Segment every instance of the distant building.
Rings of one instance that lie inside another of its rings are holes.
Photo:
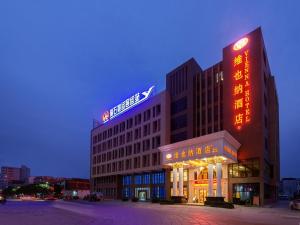
[[[64,180],[68,178],[59,177],[47,176],[32,176],[34,177],[30,177],[29,180],[32,185],[32,183],[36,184],[43,183],[49,182],[47,183],[55,184]]]
[[[20,169],[20,180],[26,182],[24,183],[28,183],[28,179],[30,176],[30,168],[26,167],[27,166],[22,165]]]
[[[90,184],[89,179],[73,178],[69,178],[71,179],[66,179],[60,182],[60,183],[62,187],[62,192],[64,196],[77,197],[82,199],[85,196],[89,194],[90,194]]]
[[[0,189],[3,189],[11,185],[16,185],[27,183],[30,175],[30,168],[27,167],[23,165],[20,168],[16,167],[11,167],[5,166],[1,167],[0,184]]]
[[[280,184],[280,194],[288,196],[290,198],[292,198],[297,195],[300,195],[300,178],[282,178]]]

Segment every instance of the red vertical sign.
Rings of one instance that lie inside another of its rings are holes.
[[[232,63],[233,63],[233,72],[232,76],[233,82],[232,90],[233,100],[233,122],[236,129],[240,130],[243,126],[251,121],[251,91],[250,86],[251,88],[250,77],[250,65],[249,48],[245,48],[248,42],[248,38],[244,38],[235,43],[232,50],[238,51],[238,54],[234,56]]]

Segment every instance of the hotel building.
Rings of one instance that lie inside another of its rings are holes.
[[[263,204],[277,199],[280,173],[279,154],[279,131],[278,100],[274,78],[271,73],[263,40],[261,29],[259,28],[230,44],[223,49],[223,60],[206,69],[202,69],[193,58],[174,69],[166,75],[166,89],[155,95],[153,86],[147,90],[133,95],[104,113],[102,117],[102,122],[95,125],[91,132],[91,191],[100,191],[108,198],[116,199],[137,197],[141,200],[149,200],[153,198],[169,199],[173,196],[178,196],[186,198],[188,202],[194,202],[203,203],[208,196],[224,197],[226,201],[244,204]]]

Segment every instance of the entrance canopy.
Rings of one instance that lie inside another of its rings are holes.
[[[159,148],[162,153],[162,161],[164,165],[175,166],[173,165],[180,164],[194,166],[200,166],[205,165],[209,162],[213,162],[232,163],[237,162],[237,151],[241,144],[233,137],[226,131],[218,132],[202,136],[171,144],[159,147]]]

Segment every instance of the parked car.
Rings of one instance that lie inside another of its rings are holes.
[[[297,209],[300,210],[300,199],[295,199],[291,201],[290,201],[289,205],[290,209],[295,210]]]
[[[6,198],[2,195],[0,195],[0,202],[1,204],[5,204],[6,202]]]

